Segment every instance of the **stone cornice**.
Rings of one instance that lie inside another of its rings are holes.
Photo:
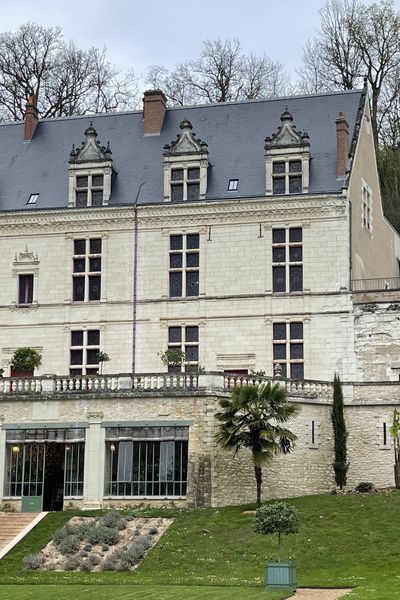
[[[305,222],[316,219],[345,218],[347,209],[347,197],[338,193],[329,195],[295,196],[276,198],[267,197],[252,199],[239,199],[216,201],[203,201],[177,204],[169,202],[138,206],[139,229],[146,229],[155,227],[198,226],[216,223],[243,223],[289,221]],[[0,236],[13,236],[20,233],[23,227],[28,232],[46,233],[59,231],[68,232],[80,231],[127,230],[133,229],[134,205],[120,207],[115,205],[102,209],[83,209],[47,210],[31,212],[14,212],[0,213]]]
[[[21,211],[21,212],[0,213],[0,236],[13,236],[21,233],[22,228],[30,232],[47,233],[57,231],[70,232],[86,230],[91,231],[114,230],[129,230],[133,228],[133,206],[125,206],[123,207],[109,207],[102,209],[82,209],[46,210],[34,212]]]
[[[139,207],[138,215],[139,219],[139,228],[144,229],[162,226],[194,226],[208,225],[216,223],[237,223],[274,222],[285,220],[289,222],[303,222],[315,219],[345,218],[347,209],[347,197],[340,194],[332,195],[286,197],[277,199],[267,198],[205,202],[171,204],[170,202],[157,205],[148,205]]]

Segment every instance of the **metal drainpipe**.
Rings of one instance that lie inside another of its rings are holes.
[[[137,275],[138,253],[138,214],[137,205],[140,192],[146,182],[142,182],[139,187],[136,195],[134,207],[134,246],[133,269],[133,304],[132,311],[133,309],[132,320],[132,376],[134,376],[136,371],[136,336],[137,314]]]

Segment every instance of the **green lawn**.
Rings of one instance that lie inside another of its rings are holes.
[[[18,599],[63,600],[72,597],[70,584],[74,584],[74,596],[84,593],[85,600],[109,598],[108,585],[113,585],[113,596],[116,600],[128,598],[158,599],[205,598],[224,600],[263,598],[273,600],[288,597],[285,593],[270,592],[263,590],[264,561],[276,555],[276,539],[254,534],[251,529],[252,517],[241,513],[246,506],[220,509],[172,510],[160,509],[136,511],[143,516],[174,516],[175,522],[135,573],[86,573],[24,572],[21,567],[21,557],[40,550],[47,542],[54,530],[62,525],[74,513],[53,513],[47,516],[13,551],[0,562],[0,597],[10,600]],[[400,543],[397,524],[400,511],[400,493],[394,492],[389,494],[376,494],[361,496],[327,496],[307,497],[288,500],[300,510],[300,534],[284,539],[284,555],[296,557],[298,566],[298,585],[305,587],[355,587],[348,600],[363,599],[386,600],[400,597]],[[80,593],[80,584],[85,584],[84,591]]]

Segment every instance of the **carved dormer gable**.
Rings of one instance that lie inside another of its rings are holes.
[[[297,131],[296,127],[293,123],[293,118],[286,105],[280,119],[282,124],[278,128],[277,132],[265,138],[266,191],[266,195],[278,195],[307,193],[309,188],[310,139],[306,132]]]
[[[104,147],[97,139],[97,133],[92,124],[84,131],[85,139],[80,148],[72,147],[69,160],[69,196],[68,207],[82,208],[103,206],[108,204],[111,193],[112,174],[114,173],[112,155],[109,142]]]
[[[26,246],[24,252],[15,253],[13,264],[17,267],[28,265],[35,266],[39,265],[38,253],[34,254],[34,253],[29,251],[28,246]]]
[[[196,137],[196,134],[191,132],[193,128],[191,122],[185,119],[180,125],[181,133],[177,135],[177,139],[164,146],[164,156],[195,154],[208,154],[208,145],[200,139]]]
[[[84,131],[85,139],[80,148],[76,149],[74,145],[70,154],[70,158],[69,163],[72,164],[99,162],[112,162],[111,154],[112,155],[109,143],[108,141],[107,146],[101,146],[100,142],[97,139],[97,133],[93,126],[91,125]]]
[[[208,157],[208,148],[207,144],[197,137],[190,122],[186,118],[180,125],[181,132],[177,135],[177,139],[164,146],[164,200],[177,202],[204,199],[207,191],[207,173],[209,164]]]

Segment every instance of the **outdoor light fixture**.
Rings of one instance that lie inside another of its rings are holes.
[[[115,444],[113,443],[111,443],[110,448],[111,451],[114,452],[116,448],[115,449]]]
[[[20,447],[18,446],[13,446],[12,448],[12,452],[15,453],[19,453],[20,451]]]

